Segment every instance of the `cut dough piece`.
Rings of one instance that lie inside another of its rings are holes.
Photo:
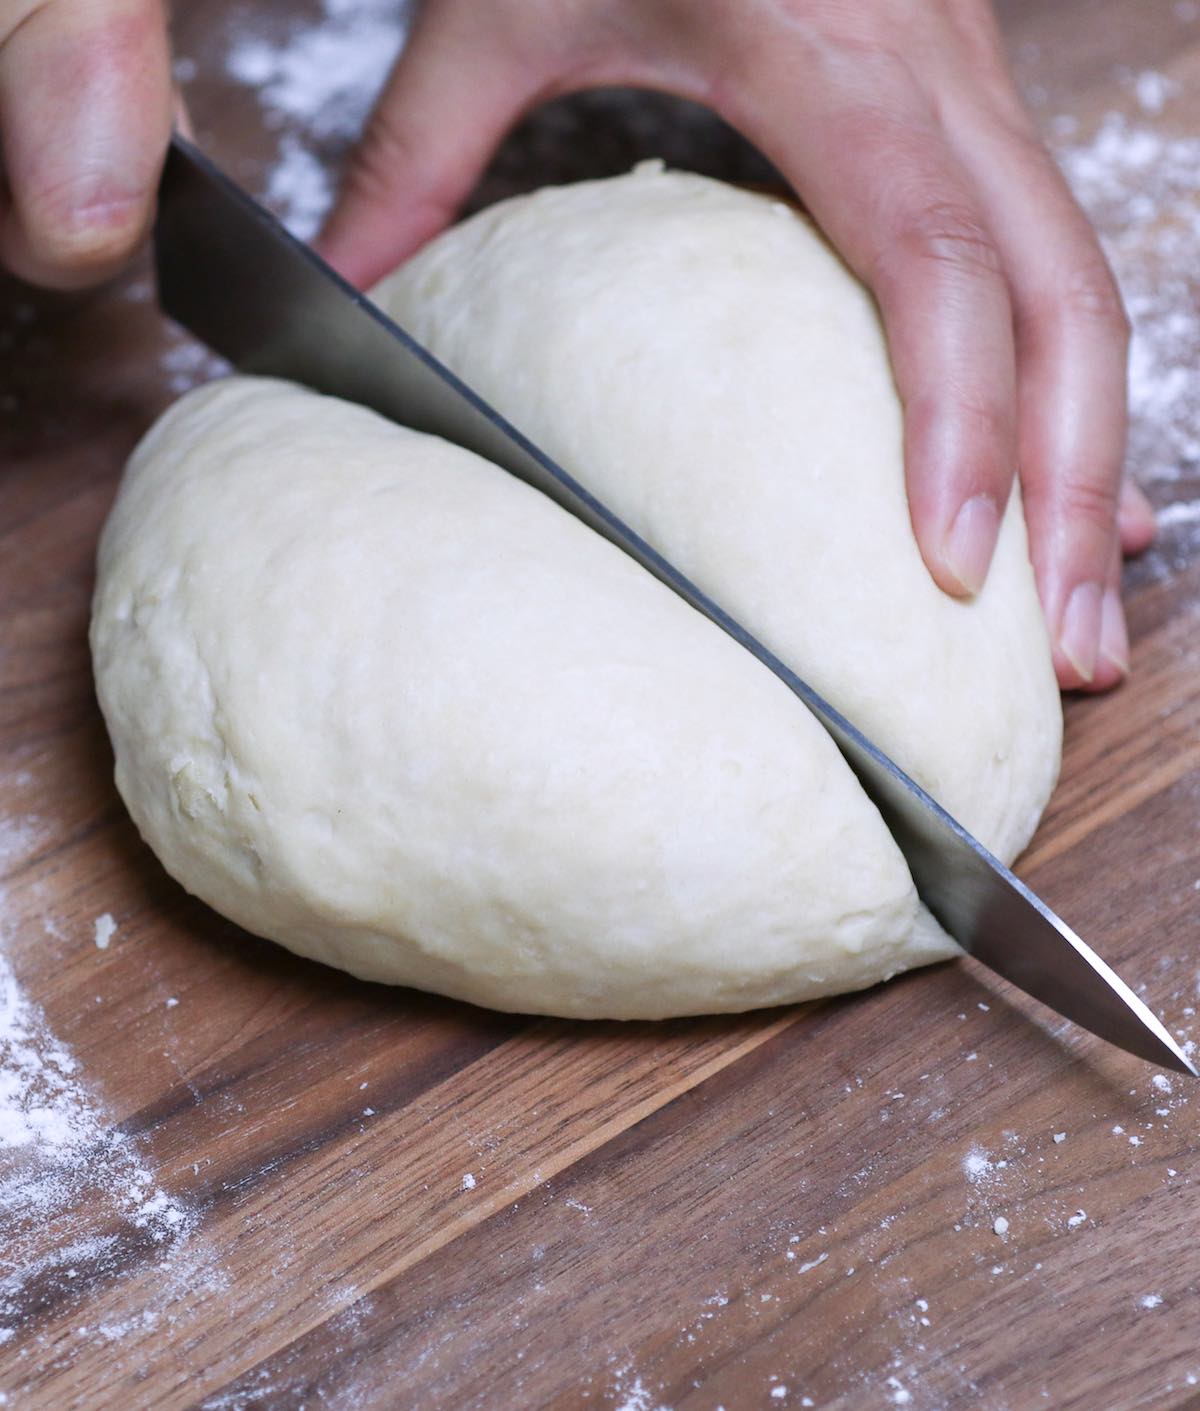
[[[416,985],[498,1008],[576,1016],[647,1017],[751,1008],[860,987],[956,950],[919,906],[900,852],[824,731],[782,684],[724,635],[621,553],[539,494],[468,452],[394,426],[367,411],[277,382],[237,377],[190,393],[157,423],[132,458],[101,543],[92,637],[98,693],[116,751],[118,786],[143,836],[179,882],[248,929],[365,978]]]
[[[1061,711],[1017,498],[1010,504],[986,587],[974,602],[953,601],[933,584],[911,533],[903,476],[901,416],[875,305],[806,220],[781,202],[649,163],[626,177],[546,190],[487,209],[436,240],[375,291],[380,304],[853,720],[995,853],[1010,861],[1029,839],[1053,787],[1060,759]]]

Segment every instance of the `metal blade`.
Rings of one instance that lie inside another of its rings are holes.
[[[1083,1027],[1156,1064],[1197,1075],[1158,1020],[1099,957],[853,725],[622,521],[320,259],[182,138],[174,138],[164,169],[155,239],[160,298],[164,310],[243,371],[281,377],[372,408],[391,419],[471,448],[536,487],[618,546],[742,645],[792,690],[827,728],[877,806],[905,856],[922,900],[965,950],[1034,997]]]

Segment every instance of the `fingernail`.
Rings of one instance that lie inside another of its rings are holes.
[[[1103,591],[1098,583],[1085,583],[1077,586],[1070,595],[1060,623],[1059,648],[1084,682],[1090,683],[1094,677],[1101,632]]]
[[[958,513],[944,543],[943,558],[945,565],[967,594],[974,595],[980,591],[986,578],[999,530],[1000,516],[994,500],[986,494],[979,494],[966,501]]]
[[[1124,612],[1118,592],[1114,589],[1108,589],[1103,597],[1099,643],[1100,654],[1127,676],[1130,670],[1129,644]]]

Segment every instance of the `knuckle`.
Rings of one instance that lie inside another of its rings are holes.
[[[411,134],[403,124],[393,118],[385,108],[380,108],[372,117],[366,133],[354,154],[345,179],[346,188],[366,201],[378,201],[401,182],[417,155]]]
[[[1114,482],[1077,477],[1068,479],[1060,486],[1059,507],[1064,523],[1084,523],[1110,534],[1116,522],[1118,498],[1118,484]]]
[[[885,277],[895,274],[897,262],[910,263],[914,261],[932,264],[950,274],[992,280],[1003,277],[1003,264],[999,249],[983,223],[968,205],[948,200],[942,200],[918,207],[908,213],[893,244],[881,253],[880,272]]]
[[[1066,318],[1099,326],[1112,338],[1127,345],[1130,335],[1130,322],[1112,273],[1102,255],[1097,254],[1081,260],[1067,273],[1057,292],[1057,304]]]

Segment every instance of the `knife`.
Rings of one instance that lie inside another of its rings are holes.
[[[1200,1076],[1163,1025],[1122,979],[1047,906],[836,709],[560,466],[280,224],[190,143],[177,135],[171,142],[162,177],[154,240],[160,302],[165,312],[244,372],[280,377],[371,408],[388,418],[468,447],[533,485],[615,544],[742,645],[785,684],[825,726],[876,805],[905,857],[922,901],[965,951],[1054,1011],[1106,1040],[1161,1067]]]

